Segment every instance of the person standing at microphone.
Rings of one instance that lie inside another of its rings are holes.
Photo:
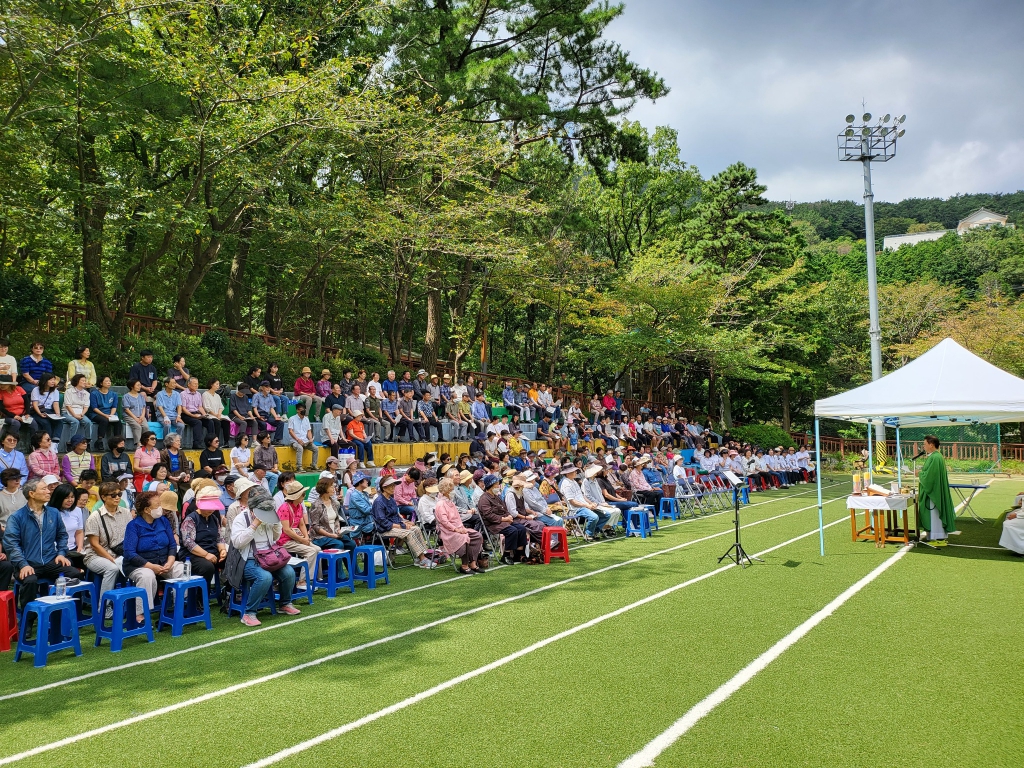
[[[949,487],[947,471],[944,459],[939,451],[940,440],[931,434],[924,438],[925,463],[919,475],[919,511],[922,518],[919,522],[922,528],[928,528],[927,541],[934,546],[946,546],[948,533],[956,531],[955,511]]]

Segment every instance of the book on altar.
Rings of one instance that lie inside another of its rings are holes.
[[[865,489],[868,496],[883,496],[887,497],[893,495],[891,491],[877,484],[871,484]]]

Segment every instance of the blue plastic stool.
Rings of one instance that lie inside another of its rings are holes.
[[[171,626],[172,637],[180,637],[183,633],[184,627],[191,624],[204,623],[208,631],[212,629],[207,581],[202,577],[192,577],[187,579],[165,581],[162,604],[157,623],[157,632],[165,625]],[[195,590],[198,590],[202,599],[202,611],[195,604]]]
[[[627,535],[638,534],[641,538],[645,538],[652,533],[649,511],[646,507],[637,507],[627,511]]]
[[[98,589],[95,584],[90,581],[80,581],[78,584],[66,587],[66,595],[71,598],[81,594],[83,597],[75,600],[76,604],[76,613],[79,628],[94,627],[98,610],[97,598],[98,594]],[[84,593],[88,593],[89,601],[89,608],[88,615],[85,614]],[[49,590],[55,593],[55,586]]]
[[[734,489],[734,493],[739,492],[741,496],[741,503],[745,505],[749,505],[749,491],[747,486],[743,486],[742,488],[738,489]]]
[[[48,596],[55,582],[45,579],[37,579],[37,596]],[[16,579],[15,578],[13,588],[16,605],[19,601],[21,585],[20,580]]]
[[[303,560],[290,566],[301,570],[297,573],[296,584],[300,575],[305,574],[306,589],[300,592],[293,589],[292,599],[307,599],[309,605],[313,605],[313,598],[315,586],[310,576],[308,561]],[[280,592],[275,590],[274,595],[277,600],[281,599]]]
[[[672,497],[663,497],[659,503],[659,518],[664,519],[669,518],[675,521],[679,515],[676,498]]]
[[[229,593],[228,608],[228,616],[230,617],[233,612],[237,612],[240,617],[244,615],[246,606],[248,602],[250,587],[249,583],[245,583],[240,591],[240,597],[236,600],[239,590],[232,588]],[[277,612],[275,592],[272,585],[261,602],[255,610],[269,609],[272,615],[276,615]]]
[[[100,646],[102,639],[109,639],[111,652],[121,652],[123,644],[123,640],[134,636],[145,635],[150,643],[155,641],[152,625],[148,618],[150,608],[148,594],[145,589],[133,586],[109,590],[102,594],[97,610],[95,647]],[[142,623],[138,622],[134,603],[137,599],[143,602],[142,615],[148,617]],[[105,611],[108,604],[112,607],[112,615],[110,627],[106,626]]]
[[[31,653],[34,657],[34,667],[46,667],[48,654],[61,650],[73,649],[76,656],[82,656],[76,610],[77,600],[66,599],[55,602],[45,602],[41,600],[34,600],[28,603],[22,611],[20,632],[14,662],[18,661],[23,653]],[[36,634],[34,638],[28,638],[29,614],[35,614],[37,618]]]
[[[368,589],[374,589],[377,581],[383,579],[386,584],[390,584],[389,580],[386,548],[380,545],[360,545],[355,548],[353,558],[353,580],[365,582]],[[383,572],[378,572],[375,563],[375,555],[377,551],[381,553]]]
[[[353,554],[351,550],[341,550],[336,552],[320,552],[317,556],[314,572],[313,587],[326,590],[328,599],[333,599],[336,595],[339,588],[348,587],[351,592],[355,593],[355,586],[353,570]],[[339,575],[340,566],[344,566],[344,576]]]

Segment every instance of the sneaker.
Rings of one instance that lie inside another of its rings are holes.
[[[257,618],[255,614],[245,613],[241,618],[241,623],[249,627],[256,627],[261,625],[261,623]]]
[[[366,467],[375,467],[377,466],[374,461],[367,461],[365,464]]]
[[[113,617],[113,606],[108,605],[104,613],[104,620],[111,620]]]
[[[949,544],[947,539],[936,539],[931,542],[932,546],[937,547],[945,547]]]
[[[290,603],[288,603],[279,607],[279,611],[287,615],[300,615],[300,610]]]
[[[395,555],[397,556],[406,554],[409,552],[405,548],[399,547],[398,546],[395,550]]]

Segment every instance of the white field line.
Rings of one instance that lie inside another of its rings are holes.
[[[122,728],[212,700],[374,647],[410,636],[495,607],[508,604],[562,585],[583,579],[732,533],[732,530],[726,530],[669,548],[540,587],[433,621],[387,637],[377,639],[276,672],[207,693],[186,701],[179,702],[17,753],[0,759],[0,766],[10,764]],[[662,596],[735,566],[731,563],[658,594]],[[818,507],[814,505],[778,515],[743,527],[750,527]],[[769,552],[818,532],[816,527],[811,533],[804,534],[764,551]],[[648,598],[632,605],[636,607],[652,600]],[[839,501],[841,497],[830,501]]]
[[[838,596],[824,607],[806,620],[692,708],[638,752],[618,764],[618,768],[647,768],[654,765],[655,759],[690,730],[703,718],[728,699],[755,676],[859,592],[897,562],[910,551],[911,547],[902,547],[899,551]]]
[[[654,765],[654,760],[708,714],[727,699],[783,653],[904,556],[912,547],[901,547],[899,551],[858,581],[797,627],[695,706],[642,749],[618,764],[618,768],[640,768]]]
[[[485,665],[458,676],[382,709],[308,740],[299,743],[246,766],[244,768],[263,768],[305,751],[394,713],[419,703],[435,695],[508,664],[526,655],[606,621],[736,567],[736,563],[730,563],[713,570],[559,633]],[[816,526],[813,530],[757,553],[753,557],[762,556],[793,543],[818,534],[819,530]],[[847,516],[825,525],[829,527],[847,521]]]
[[[98,670],[16,692],[0,695],[0,702],[43,692],[108,674],[163,661],[242,639],[254,637],[266,632],[294,626],[301,622],[313,620],[450,583],[459,580],[476,578],[468,575],[458,576],[341,606],[268,625],[247,632],[229,636],[175,651]],[[661,528],[667,528],[724,514],[729,510],[662,525]],[[570,551],[623,540],[616,538],[569,547]],[[790,494],[758,503],[763,504],[785,500],[801,494]],[[508,567],[504,565],[496,565],[488,570],[493,571]],[[551,586],[557,586],[566,582],[556,582]],[[793,512],[805,511],[808,507]],[[622,566],[634,561],[625,561]]]

